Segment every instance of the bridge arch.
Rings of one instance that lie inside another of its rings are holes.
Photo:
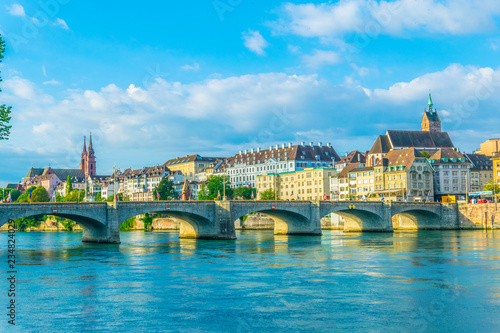
[[[404,230],[425,230],[440,229],[442,225],[441,220],[441,205],[429,203],[424,204],[422,203],[401,203],[393,202],[391,205],[391,215],[394,226],[395,229]]]
[[[230,206],[231,216],[231,220],[235,221],[251,213],[261,213],[273,219],[274,223],[274,235],[321,235],[321,226],[319,220],[315,219],[312,213],[312,202],[292,201],[233,201]]]
[[[329,214],[337,214],[344,218],[344,232],[359,232],[363,231],[374,232],[389,232],[393,231],[392,225],[387,217],[385,205],[380,202],[353,201],[337,202],[321,201],[320,206],[321,218]]]
[[[179,238],[207,239],[217,239],[216,225],[213,224],[215,214],[213,201],[187,202],[172,202],[162,201],[158,202],[139,203],[119,203],[120,209],[120,213],[118,219],[118,226],[128,219],[135,216],[146,214],[164,214],[174,218],[180,221],[180,229]]]

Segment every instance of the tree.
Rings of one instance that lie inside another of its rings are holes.
[[[73,191],[65,196],[64,201],[67,202],[79,202],[83,201],[84,195],[84,191],[78,190],[73,190]]]
[[[484,186],[484,191],[493,191],[491,192],[495,194],[498,195],[500,194],[500,186],[493,181],[492,181],[488,183]]]
[[[38,186],[32,191],[31,198],[30,202],[48,202],[50,201],[50,197],[49,194],[46,189],[42,186]]]
[[[252,192],[254,195],[254,199],[256,195],[256,189],[252,189],[247,187],[248,186],[241,186],[233,190],[233,198],[236,199],[241,199],[250,200],[252,196]]]
[[[278,193],[271,188],[269,188],[261,193],[260,196],[260,200],[280,200],[279,193]]]
[[[154,218],[150,217],[149,213],[146,213],[142,219],[141,217],[141,221],[143,221],[144,225],[144,230],[150,230],[152,225],[153,219]]]
[[[25,192],[20,196],[18,198],[16,202],[21,203],[28,202],[30,201],[29,196],[31,191],[31,194],[36,188],[36,186],[32,186],[28,188],[27,188]]]
[[[0,105],[0,140],[7,140],[9,135],[10,135],[10,130],[12,126],[8,126],[7,124],[9,123],[11,119],[10,115],[11,111],[11,106],[7,107],[4,105]],[[0,64],[1,62],[4,57],[3,55],[5,51],[5,44],[0,34]],[[0,78],[0,83],[2,80],[0,76]],[[2,91],[0,88],[0,92]]]
[[[160,181],[160,182],[158,186],[154,189],[153,194],[154,200],[175,200],[177,196],[173,186],[173,182],[172,182],[165,177]],[[158,194],[160,195],[160,199],[158,199]]]
[[[66,187],[65,192],[66,196],[72,192],[73,190],[71,177],[68,174],[66,182]]]
[[[102,197],[101,196],[101,192],[97,192],[96,196],[95,197],[94,201],[103,201]]]
[[[16,189],[13,189],[10,191],[11,195],[12,202],[16,201],[19,197],[20,197],[21,193],[20,191]]]
[[[224,194],[224,181],[226,181],[225,186],[226,186],[225,193],[226,196],[232,197],[233,191],[230,187],[229,178],[228,176],[212,176],[207,179],[206,184],[203,184],[198,194],[198,200],[212,200],[216,199],[219,194],[220,194],[221,199]]]

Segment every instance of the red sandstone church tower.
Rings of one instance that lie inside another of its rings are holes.
[[[90,138],[88,150],[87,151],[86,144],[86,137],[84,137],[84,143],[83,150],[81,154],[81,156],[80,169],[84,171],[86,177],[87,176],[92,176],[96,175],[96,162],[95,153],[92,144],[92,137],[90,133]]]

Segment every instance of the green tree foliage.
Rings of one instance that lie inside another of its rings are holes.
[[[198,194],[198,200],[213,200],[217,198],[218,193],[220,193],[221,200],[224,192],[224,184],[224,180],[226,181],[225,186],[226,186],[225,195],[229,197],[233,197],[233,191],[230,187],[229,176],[212,176],[207,179],[206,184],[203,184]]]
[[[66,180],[66,184],[65,193],[66,195],[70,194],[73,190],[71,177],[68,175]]]
[[[268,189],[260,193],[260,200],[280,200],[279,193],[277,193],[271,188]]]
[[[256,189],[252,189],[247,187],[248,186],[241,186],[233,190],[233,198],[238,200],[239,199],[250,200],[252,196],[252,192],[254,194],[254,198],[256,198]]]
[[[31,202],[49,202],[50,200],[50,198],[49,194],[46,189],[42,186],[38,186],[32,191],[31,198]]]
[[[3,140],[8,140],[8,136],[10,135],[10,130],[12,126],[8,126],[9,123],[11,119],[10,115],[11,111],[11,107],[6,107],[4,104],[0,105],[0,141]],[[3,55],[5,51],[5,44],[0,34],[0,64],[1,62],[4,57]],[[2,80],[0,76],[0,78],[0,83]],[[0,92],[2,91],[0,88]]]
[[[21,193],[19,190],[7,188],[1,189],[0,187],[0,200],[6,200],[8,197],[9,193],[11,193],[11,197],[13,203],[14,202],[20,197]]]
[[[487,191],[492,191],[492,193],[500,194],[500,186],[493,181],[491,181],[484,186],[484,190]]]
[[[95,201],[103,201],[102,197],[101,196],[101,192],[98,192],[95,197],[94,200]]]
[[[73,190],[73,191],[66,195],[66,196],[64,199],[65,202],[82,202],[84,197],[84,191],[80,190]]]
[[[76,224],[76,222],[72,220],[66,219],[64,219],[59,222],[65,227],[63,228],[67,229],[65,230],[72,231],[74,227]],[[59,221],[59,219],[55,219],[57,220]]]
[[[44,216],[39,216],[37,217],[28,217],[15,220],[14,223],[15,226],[18,231],[24,231],[29,228],[34,227],[38,227],[41,222],[44,221]]]
[[[135,216],[126,220],[120,225],[119,230],[122,231],[128,230],[132,229],[136,220],[136,218]]]
[[[147,212],[142,219],[141,217],[141,221],[143,221],[144,225],[144,229],[146,230],[150,230],[152,225],[153,219]]]
[[[30,201],[29,196],[30,190],[32,194],[32,192],[37,188],[34,186],[30,186],[32,187],[27,188],[23,194],[19,196],[16,202],[21,203],[31,202]]]
[[[428,159],[430,159],[431,156],[425,151],[421,151],[421,154]]]
[[[153,192],[153,197],[154,200],[158,200],[157,192],[160,196],[160,200],[174,200],[178,197],[174,189],[173,184],[172,182],[165,177],[160,181],[160,182]]]

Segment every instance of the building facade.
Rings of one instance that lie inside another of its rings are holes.
[[[331,200],[330,193],[330,182],[331,178],[336,178],[337,174],[336,169],[329,167],[319,167],[315,168],[308,168],[299,171],[278,173],[270,173],[257,176],[257,183],[258,199],[262,192],[269,189],[278,190],[277,194],[281,200],[310,200],[314,201],[321,200]]]
[[[436,201],[442,201],[442,196],[455,196],[457,200],[466,200],[467,194],[471,190],[470,186],[471,182],[471,173],[472,163],[467,159],[465,155],[455,149],[440,149],[431,156],[430,156],[429,160],[435,170],[434,179],[435,197]]]
[[[493,180],[493,163],[490,157],[480,154],[464,154],[467,159],[473,164],[470,170],[470,188],[471,192],[483,191],[485,185]]]
[[[272,173],[282,173],[300,171],[307,168],[332,167],[336,161],[341,160],[330,144],[323,145],[320,143],[315,147],[312,142],[307,146],[304,141],[300,145],[292,145],[292,143],[272,146],[267,150],[261,150],[260,148],[241,151],[236,155],[226,160],[226,173],[229,177],[232,189],[241,186],[249,186],[255,188],[257,185],[257,176]]]

